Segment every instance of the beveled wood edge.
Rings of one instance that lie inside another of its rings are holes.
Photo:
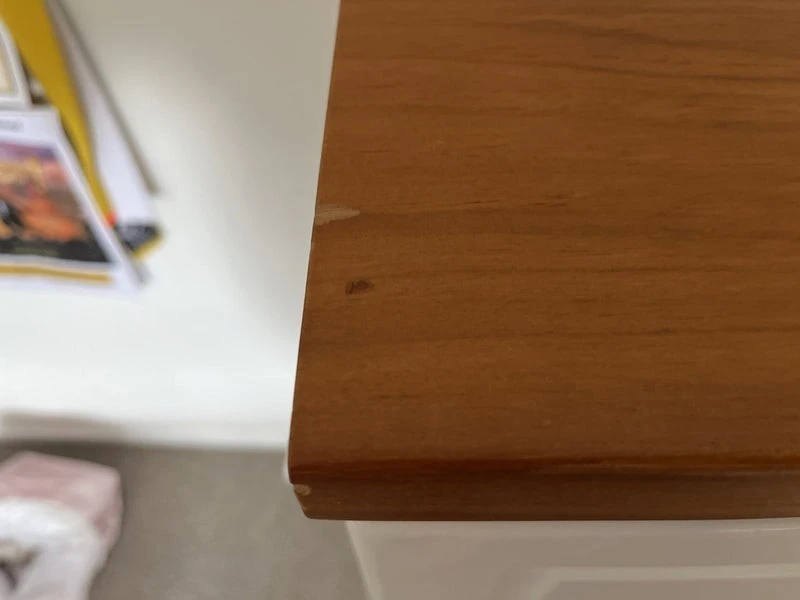
[[[674,520],[800,517],[800,468],[672,471],[665,470],[648,472],[628,470],[584,472],[518,473],[391,473],[341,476],[292,470],[290,476],[297,497],[306,515],[316,519],[394,521],[436,520],[441,521],[503,520],[518,521],[563,520]]]

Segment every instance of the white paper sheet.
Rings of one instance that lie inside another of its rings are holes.
[[[108,196],[114,207],[115,225],[124,244],[131,250],[135,252],[156,240],[160,234],[148,187],[108,96],[85,49],[64,8],[59,0],[51,0],[50,5],[53,22],[61,38],[66,58],[71,68],[75,84],[81,96],[94,148],[96,166]]]
[[[0,21],[0,108],[24,108],[30,106],[31,102],[25,75],[17,48],[4,24]]]

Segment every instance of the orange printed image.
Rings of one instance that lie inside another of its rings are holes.
[[[46,256],[66,260],[97,263],[109,262],[94,236],[71,188],[69,174],[51,149],[0,142],[0,254]]]

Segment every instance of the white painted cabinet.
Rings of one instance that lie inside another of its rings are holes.
[[[800,519],[673,522],[530,523],[378,523],[350,522],[348,527],[372,600],[755,600],[794,600],[800,597]]]

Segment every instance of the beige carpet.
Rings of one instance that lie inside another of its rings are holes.
[[[256,600],[363,600],[365,596],[343,525],[305,520],[281,474],[283,458],[280,454],[169,450],[87,445],[27,445],[23,448],[96,461],[117,468],[122,474],[126,504],[123,534],[104,571],[98,576],[91,600]],[[0,460],[10,456],[15,448],[5,446],[0,452]]]

